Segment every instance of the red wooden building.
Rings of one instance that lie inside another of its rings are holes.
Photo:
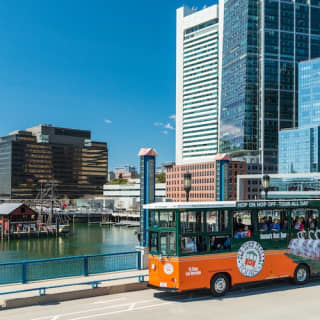
[[[38,215],[35,211],[26,205],[22,203],[2,203],[0,206],[0,225],[2,230],[2,234],[7,234],[28,232],[37,231],[38,227],[37,223]]]

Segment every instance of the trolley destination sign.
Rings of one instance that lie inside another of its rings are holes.
[[[292,201],[262,201],[242,202],[237,202],[237,207],[240,208],[289,208],[308,207],[310,204],[309,200],[296,200]]]

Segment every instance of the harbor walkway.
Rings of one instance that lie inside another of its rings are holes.
[[[132,270],[128,271],[106,273],[85,277],[85,276],[56,279],[32,282],[25,284],[12,284],[0,286],[0,308],[10,308],[26,306],[78,299],[117,293],[127,292],[131,291],[142,290],[147,287],[148,274],[148,270]],[[48,288],[41,291],[45,295],[39,296],[40,290],[22,292],[2,295],[3,293],[24,290],[36,289],[39,288]],[[92,289],[92,285],[98,284],[98,286]]]

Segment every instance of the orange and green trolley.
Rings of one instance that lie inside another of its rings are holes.
[[[179,292],[204,288],[209,288],[214,296],[222,296],[233,286],[237,284],[262,281],[281,278],[292,278],[296,284],[305,284],[311,276],[320,273],[320,218],[319,213],[320,199],[312,200],[249,201],[199,202],[167,202],[148,204],[143,207],[148,210],[149,273],[149,285],[160,289]]]

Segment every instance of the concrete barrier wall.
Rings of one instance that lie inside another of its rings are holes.
[[[133,291],[137,291],[147,289],[147,282],[139,282],[135,283],[130,283],[97,288],[80,290],[76,291],[70,291],[52,294],[47,294],[44,296],[39,296],[7,299],[3,301],[1,309],[5,309],[23,307],[44,304],[55,302],[59,302],[71,300],[87,298],[112,294],[128,292]]]

